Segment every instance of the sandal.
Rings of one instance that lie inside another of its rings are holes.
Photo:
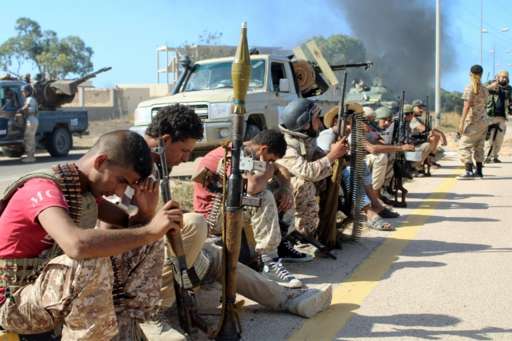
[[[390,209],[386,207],[379,212],[378,213],[379,216],[383,218],[389,218],[391,219],[396,218],[397,218],[401,215],[397,212],[393,211]]]
[[[367,226],[372,229],[382,231],[395,231],[395,228],[390,224],[386,222],[380,217],[377,217],[372,220],[368,220],[367,222]]]

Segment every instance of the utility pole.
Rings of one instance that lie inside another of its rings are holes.
[[[481,13],[480,32],[480,65],[484,66],[483,65],[483,26],[483,0],[480,0],[481,4]]]
[[[436,118],[439,123],[441,112],[441,51],[441,21],[440,4],[440,0],[436,0],[436,20],[435,43],[435,106]]]

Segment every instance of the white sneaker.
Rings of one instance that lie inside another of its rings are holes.
[[[285,268],[280,259],[274,260],[264,259],[268,257],[262,256],[264,264],[262,273],[268,278],[290,288],[299,288],[303,287],[303,283],[298,279],[294,276]]]
[[[290,312],[297,315],[307,318],[313,317],[315,315],[325,310],[330,306],[332,297],[332,285],[329,284],[319,289],[313,288],[304,290],[304,292],[293,298],[289,299],[286,305],[286,309]]]

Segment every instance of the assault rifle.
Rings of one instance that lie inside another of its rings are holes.
[[[167,233],[166,237],[174,253],[176,259],[173,263],[173,283],[180,326],[184,332],[190,335],[196,334],[198,328],[208,335],[211,335],[211,331],[205,321],[198,315],[196,299],[193,290],[185,288],[184,278],[186,275],[193,285],[197,285],[199,280],[193,268],[189,270],[187,266],[182,237],[180,230]],[[160,188],[163,201],[165,204],[172,199],[170,188],[169,173],[165,151],[164,141],[160,133],[159,144],[157,151],[159,158],[157,164],[160,180]]]
[[[318,229],[318,233],[319,241],[326,246],[331,249],[336,247],[337,241],[336,214],[337,215],[339,199],[339,189],[342,179],[342,165],[340,160],[336,160],[333,165],[333,169],[332,176],[328,180],[328,184],[326,193],[323,197],[321,207],[323,208],[320,215],[320,223]],[[347,72],[344,73],[342,91],[339,103],[338,111],[337,130],[335,131],[336,139],[337,140],[341,137],[345,136],[346,119],[345,114],[345,97],[347,78]]]
[[[393,165],[393,177],[392,177],[388,192],[395,196],[393,205],[397,207],[407,207],[406,200],[406,196],[408,192],[403,185],[403,179],[407,171],[407,162],[403,152],[397,152],[395,158]],[[407,126],[408,122],[405,121],[404,113],[405,91],[402,91],[402,94],[400,102],[400,110],[398,120],[395,120],[394,125],[392,141],[392,145],[399,145],[407,142],[408,138],[408,131]],[[401,197],[401,201],[398,201],[399,193]]]
[[[425,105],[426,103],[425,131],[424,133],[425,137],[425,141],[428,142],[429,137],[432,130],[432,118],[430,114],[429,107],[429,98],[427,95]],[[423,164],[423,168],[426,176],[431,176],[431,169],[430,154],[425,160]]]

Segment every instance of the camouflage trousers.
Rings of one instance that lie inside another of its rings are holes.
[[[161,300],[162,274],[162,270],[164,263],[164,239],[158,241],[130,251],[116,257],[112,257],[112,261],[121,266],[116,274],[117,280],[113,284],[120,283],[123,294],[118,297],[114,297],[114,306],[118,324],[119,333],[113,340],[137,340],[141,339],[135,336],[140,332],[138,324],[150,319],[158,308]]]
[[[493,158],[497,158],[501,149],[505,137],[507,126],[507,122],[504,117],[493,117],[490,124],[499,124],[499,131],[492,130],[488,143],[488,150],[492,149],[490,157]],[[494,134],[496,134],[496,138],[493,140]]]
[[[273,256],[277,256],[277,248],[281,241],[281,233],[279,223],[278,208],[277,210],[276,201],[272,192],[268,190],[265,190],[257,195],[255,195],[261,199],[261,205],[258,207],[244,207],[244,215],[250,222],[253,229],[256,244],[255,249],[260,254],[267,254]]]
[[[372,178],[372,186],[374,190],[379,191],[384,185],[386,179],[386,175],[388,166],[388,155],[385,153],[379,153],[375,154],[368,154],[366,157],[366,162],[368,167],[371,172]]]
[[[479,122],[471,123],[467,124],[465,128],[462,136],[459,142],[459,147],[460,159],[463,164],[473,163],[473,157],[475,162],[484,162],[484,151],[485,137],[487,130],[487,124],[485,120]]]
[[[112,296],[112,282],[113,278],[110,260],[106,258],[97,258],[77,261],[63,255],[51,260],[33,284],[27,285],[15,291],[12,295],[0,308],[0,324],[4,329],[21,334],[36,334],[50,331],[62,325],[62,340],[108,340],[117,334],[117,325]]]
[[[25,152],[28,157],[34,157],[36,148],[36,134],[38,127],[39,122],[37,117],[34,115],[29,115],[26,120],[26,124],[25,128],[24,137]]]
[[[293,189],[293,194],[295,205],[295,228],[301,233],[311,237],[315,237],[319,223],[319,209],[320,211],[319,203],[316,197],[317,189],[314,183],[298,177],[292,177],[291,182]]]
[[[279,223],[279,219],[276,201],[273,194],[270,190],[265,190],[253,196],[260,198],[261,200],[260,206],[256,207],[244,206],[243,213],[244,221],[250,223],[254,235],[255,249],[259,254],[268,254],[270,255],[277,254],[277,248],[281,241],[281,235]],[[219,213],[217,217],[217,222],[215,228],[213,229],[214,234],[219,235],[221,234],[221,230],[223,214]]]

